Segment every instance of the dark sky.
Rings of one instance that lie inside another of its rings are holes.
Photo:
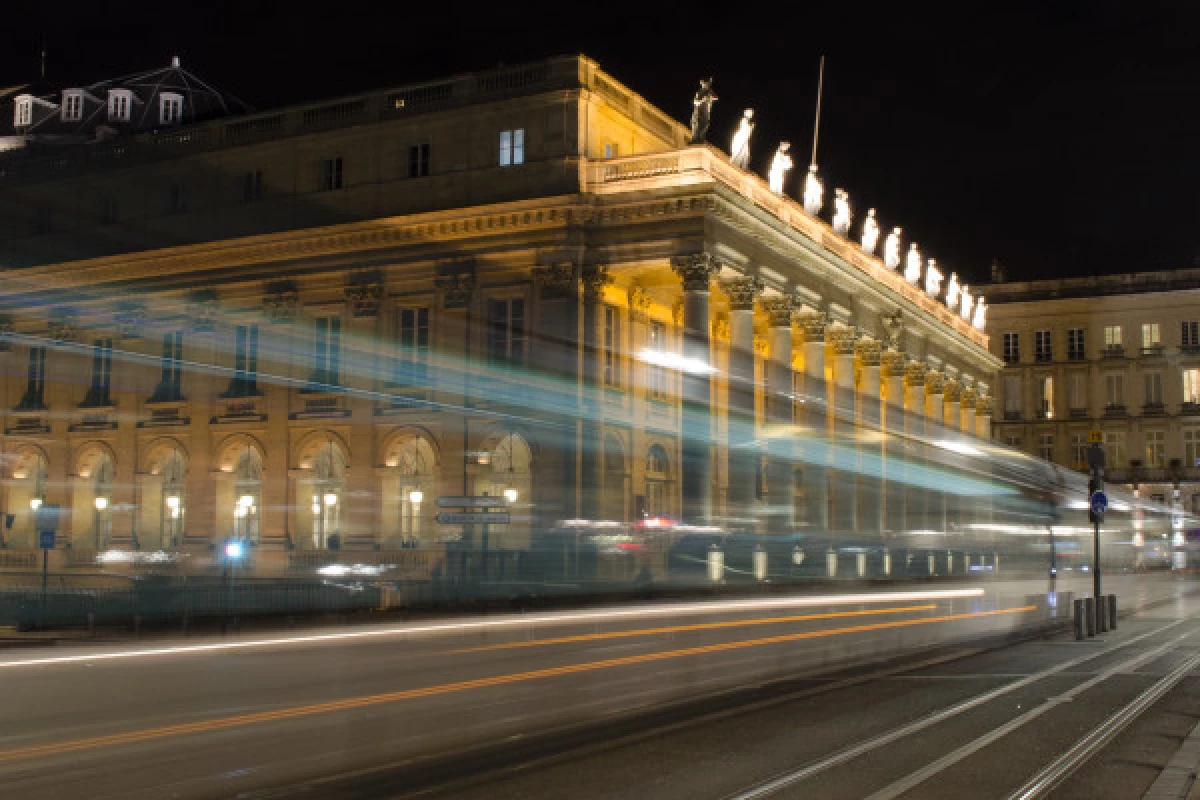
[[[261,108],[563,53],[582,52],[679,120],[686,121],[697,77],[713,73],[718,97],[710,138],[723,148],[743,107],[754,106],[759,117],[753,166],[761,170],[779,138],[792,140],[799,177],[810,149],[818,57],[828,56],[819,161],[828,189],[847,187],[858,210],[875,205],[884,229],[899,223],[931,255],[972,283],[986,279],[991,261],[999,258],[1013,279],[1200,266],[1197,186],[1200,181],[1200,4],[1189,1],[1123,3],[1110,0],[878,5],[847,0],[767,6],[603,3],[556,4],[411,2],[311,4],[216,0],[205,3],[83,3],[10,1],[0,18],[5,44],[0,50],[0,87],[35,78],[43,35],[48,49],[48,79],[59,85],[78,84],[165,64],[174,53],[199,76]]]

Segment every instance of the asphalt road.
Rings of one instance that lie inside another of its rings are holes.
[[[736,797],[782,774],[776,796],[864,797],[882,791],[917,797],[1002,796],[1123,704],[1194,654],[1200,631],[1186,617],[1190,601],[1181,600],[1125,622],[1116,634],[1083,644],[1054,639],[981,652],[978,636],[1001,634],[1043,619],[1046,610],[1023,594],[1037,587],[956,585],[896,588],[864,596],[847,594],[636,606],[539,615],[509,615],[383,628],[344,629],[256,639],[199,639],[0,653],[0,784],[4,798],[155,797],[389,797],[419,792],[449,797]],[[916,771],[1045,703],[1052,707],[999,741],[975,749],[910,787]],[[1140,583],[1124,589],[1143,598],[1185,591],[1189,582]],[[845,751],[914,723],[924,726],[848,759]],[[921,721],[965,703],[971,706],[929,725]],[[795,780],[786,775],[825,760],[829,765]],[[831,666],[859,662],[858,669],[829,677]],[[877,663],[910,652],[907,662]],[[1073,697],[1081,681],[1096,684]]]

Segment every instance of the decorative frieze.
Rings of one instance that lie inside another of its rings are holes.
[[[767,316],[770,327],[791,327],[794,308],[794,301],[792,297],[776,295],[762,299],[761,304],[763,309]]]
[[[76,341],[79,335],[79,330],[77,322],[72,312],[58,311],[53,313],[48,324],[49,337],[56,343],[62,344]]]
[[[723,313],[719,313],[714,316],[712,323],[712,337],[717,340],[728,341],[731,336],[731,323],[728,314]]]
[[[684,291],[709,291],[711,283],[720,270],[720,265],[713,256],[707,253],[700,253],[684,256],[676,256],[671,258],[672,269],[681,277]]]
[[[977,391],[972,387],[963,387],[960,397],[960,405],[963,410],[974,409],[977,403],[978,395]]]
[[[210,333],[215,331],[218,314],[218,294],[215,288],[210,287],[190,291],[185,298],[190,322],[190,328],[193,333]]]
[[[344,291],[353,317],[377,317],[381,308],[383,296],[383,276],[379,270],[366,270],[354,273],[349,278]]]
[[[753,347],[755,355],[760,358],[764,359],[768,358],[770,349],[767,337],[762,335],[756,334],[753,341]]]
[[[756,277],[747,276],[730,279],[720,282],[720,287],[729,299],[731,311],[753,311],[755,301],[762,293],[764,289],[764,282]]]
[[[994,398],[986,395],[980,395],[976,401],[975,408],[976,416],[983,417],[992,417],[993,409]]]
[[[439,274],[435,279],[435,284],[442,293],[444,309],[460,309],[468,307],[476,282],[473,270],[454,270]]]
[[[276,324],[292,322],[299,304],[299,291],[296,282],[290,278],[266,282],[262,302],[264,312],[270,322]]]

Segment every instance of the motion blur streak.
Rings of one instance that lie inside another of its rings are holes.
[[[654,605],[628,609],[613,609],[532,616],[528,615],[468,622],[424,625],[252,640],[38,658],[0,662],[0,669],[75,663],[152,656],[184,655],[217,651],[303,644],[392,636],[430,635],[542,624],[569,624],[584,621],[605,621],[691,614],[730,613],[742,611],[836,605],[940,600],[984,596],[983,588],[868,594],[825,595],[772,599]]]
[[[306,716],[344,711],[412,699],[630,665],[795,641],[936,623],[959,621],[991,616],[1031,612],[1037,607],[1031,605],[997,610],[875,623],[859,626],[820,630],[652,653],[509,674],[316,704],[227,717],[210,720],[13,749],[0,753],[0,762],[16,761],[57,755],[95,748],[125,745],[182,735],[235,728]]]
[[[579,635],[536,640],[511,642],[463,649],[454,652],[463,653],[534,647],[549,645],[671,633],[761,625],[780,624],[793,622],[920,611],[935,609],[936,605],[927,605],[791,616],[664,627]]]

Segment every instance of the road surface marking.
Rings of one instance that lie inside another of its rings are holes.
[[[183,735],[223,730],[320,714],[344,711],[413,699],[631,665],[809,639],[1003,615],[1025,613],[1037,609],[1032,605],[1006,609],[873,623],[859,626],[810,631],[651,653],[502,675],[380,694],[174,725],[11,749],[0,752],[0,763],[57,755],[94,748],[125,745]]]
[[[620,638],[738,627],[861,616],[914,612],[935,609],[935,604],[902,607],[765,618],[642,629],[578,635],[535,640],[527,640],[487,645],[450,651],[452,653],[466,653],[532,647]]]
[[[538,625],[565,624],[696,614],[722,614],[773,609],[836,605],[945,600],[983,597],[983,588],[911,592],[868,593],[692,603],[679,603],[626,608],[538,615],[522,615],[455,623],[443,623],[240,641],[102,652],[74,655],[23,659],[0,662],[0,669],[93,662],[151,656],[168,656],[234,650],[388,637],[425,636]]]

